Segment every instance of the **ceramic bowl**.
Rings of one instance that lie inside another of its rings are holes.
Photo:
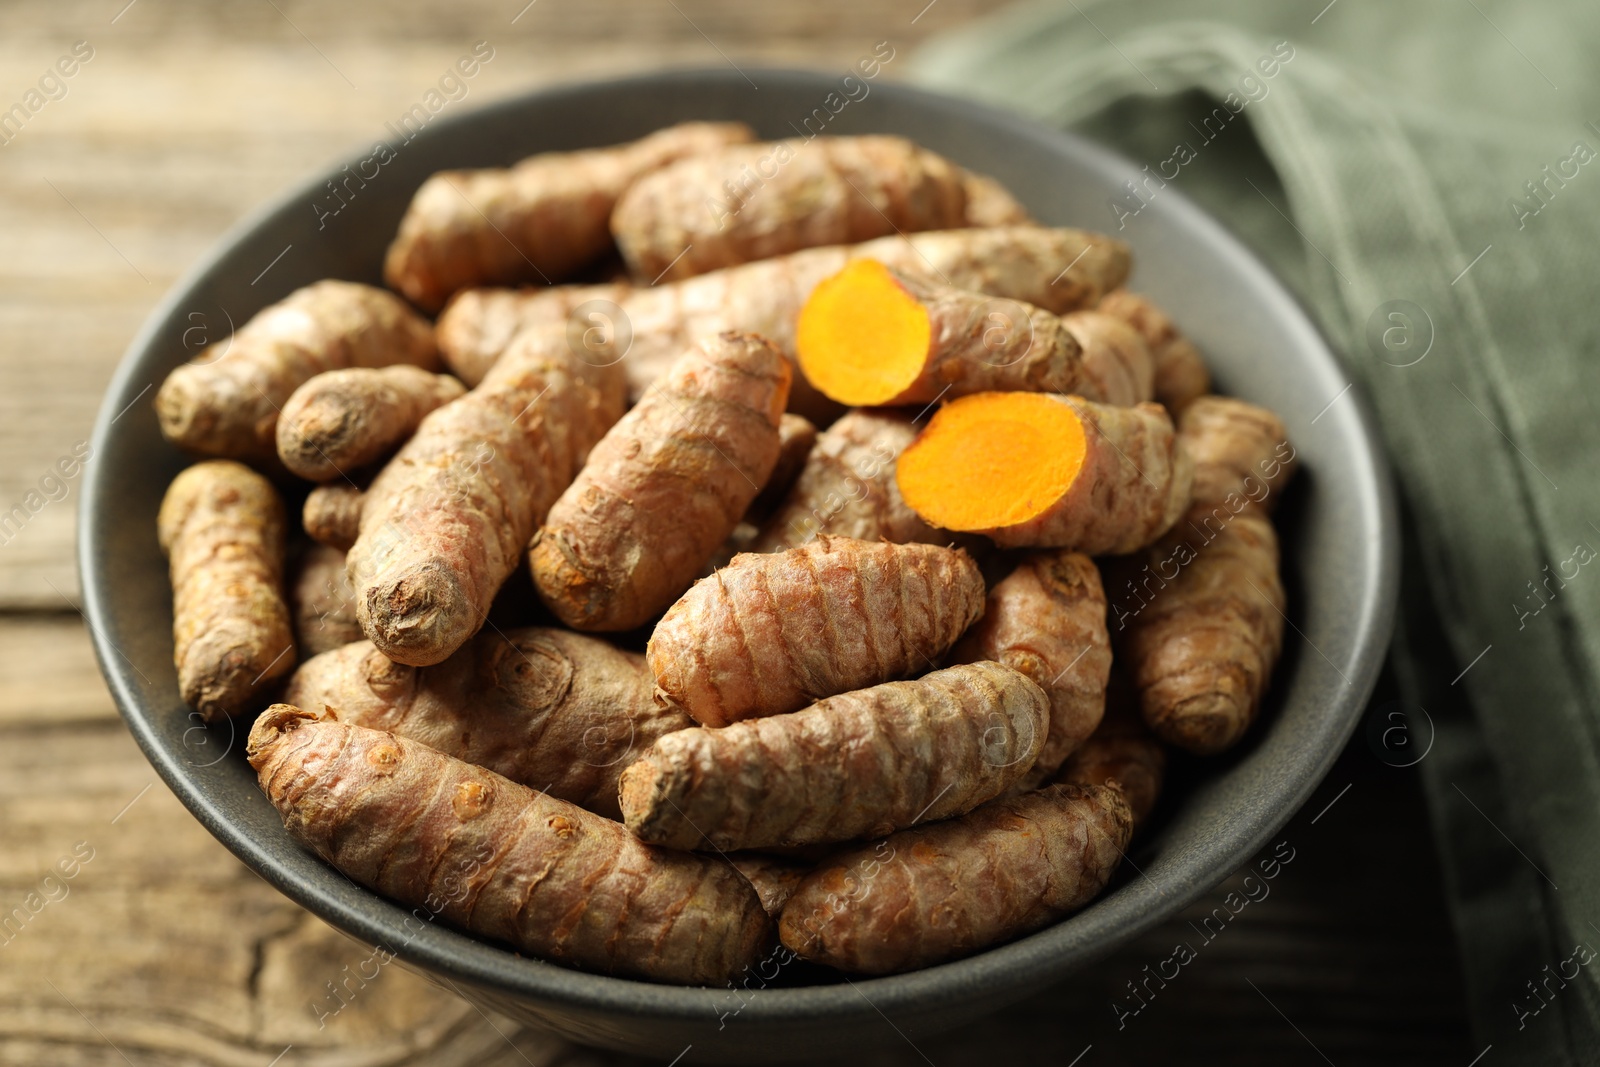
[[[826,132],[901,134],[1006,183],[1043,222],[1116,231],[1108,201],[1137,171],[1135,165],[1085,141],[982,106],[880,81],[836,113],[824,102],[842,87],[835,73],[723,69],[660,73],[541,91],[432,121],[407,144],[381,130],[391,154],[360,145],[347,161],[369,175],[332,214],[328,182],[346,177],[340,168],[319,175],[238,225],[161,303],[130,347],[102,404],[82,508],[80,562],[85,604],[102,669],[131,732],[165,782],[220,841],[283,893],[352,937],[390,949],[404,963],[483,1005],[587,1043],[664,1058],[735,1062],[835,1055],[882,1042],[915,1041],[992,1011],[1096,959],[1178,912],[1253,857],[1311,794],[1350,735],[1374,683],[1390,632],[1396,593],[1397,521],[1388,478],[1368,410],[1300,305],[1241,243],[1174,189],[1164,190],[1119,233],[1135,249],[1135,286],[1163,305],[1206,355],[1221,390],[1266,405],[1283,416],[1303,466],[1281,518],[1290,609],[1285,651],[1262,720],[1237,752],[1206,767],[1133,853],[1138,869],[1081,912],[1041,932],[963,960],[899,976],[842,982],[816,971],[791,970],[752,990],[680,988],[591,975],[521,956],[437,924],[408,921],[410,911],[350,883],[288,837],[243,758],[247,722],[208,729],[180,702],[172,663],[171,594],[154,521],[164,488],[187,460],[161,438],[151,400],[167,371],[296,288],[327,276],[379,283],[382,254],[415,188],[439,169],[503,165],[535,152],[612,144],[688,118],[746,120],[767,138],[789,137],[826,113]]]

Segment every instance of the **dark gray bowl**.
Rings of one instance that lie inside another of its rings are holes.
[[[743,119],[770,137],[790,136],[837,85],[837,75],[750,70],[759,91],[733,70],[664,73],[542,92],[434,122],[352,194],[336,216],[326,183],[345,172],[323,174],[241,224],[161,303],[128,351],[101,409],[82,508],[80,562],[85,601],[102,670],[135,738],[166,783],[218,839],[282,892],[353,937],[389,948],[405,963],[485,1005],[595,1045],[659,1056],[730,1062],[821,1055],[908,1035],[914,1040],[985,1014],[1095,960],[1180,910],[1252,857],[1310,795],[1352,731],[1378,672],[1390,629],[1396,590],[1396,512],[1369,416],[1317,331],[1287,292],[1239,242],[1172,189],[1153,200],[1124,234],[1136,248],[1136,284],[1166,306],[1207,355],[1222,388],[1280,412],[1304,462],[1283,532],[1293,628],[1265,718],[1242,751],[1206,774],[1135,854],[1141,870],[1082,912],[1042,932],[970,959],[898,977],[804,986],[791,968],[773,987],[747,992],[676,988],[589,975],[518,956],[429,922],[349,882],[290,840],[243,759],[243,728],[202,728],[179,700],[172,663],[170,589],[154,526],[159,497],[186,460],[162,440],[150,401],[168,369],[294,288],[328,276],[379,282],[381,255],[414,189],[435,169],[504,164],[533,152],[621,142],[682,118]],[[830,121],[827,132],[893,132],[907,136],[1010,185],[1043,221],[1103,229],[1113,224],[1106,200],[1137,168],[1101,149],[995,110],[890,84],[878,83]]]

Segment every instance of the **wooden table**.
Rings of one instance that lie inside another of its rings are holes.
[[[88,0],[0,9],[0,106],[8,106],[78,42],[93,55],[0,151],[0,512],[21,501],[84,438],[116,359],[155,301],[224,230],[260,201],[375,135],[478,39],[491,42],[497,57],[471,85],[470,105],[541,84],[669,65],[790,64],[842,69],[885,38],[904,56],[922,38],[980,14],[979,0],[844,0],[765,6],[725,0],[478,0],[320,5],[284,1],[223,5],[156,0]],[[0,1064],[562,1064],[624,1062],[496,1019],[399,968],[389,968],[336,1016],[317,1021],[329,984],[367,953],[270,889],[208,836],[157,780],[119,723],[94,665],[80,617],[72,553],[77,484],[45,483],[46,504],[19,530],[0,533],[0,917],[32,899],[34,914],[0,933]],[[1119,1030],[1113,1004],[1223,899],[1225,888],[1092,970],[991,1020],[939,1038],[898,1038],[860,1058],[884,1064],[1025,1062],[1140,1063],[1455,1063],[1470,1061],[1452,943],[1416,781],[1377,762],[1358,739],[1304,813],[1283,833],[1297,858],[1157,999]],[[48,875],[63,860],[74,877]]]

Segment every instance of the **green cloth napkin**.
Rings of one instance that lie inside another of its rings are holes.
[[[1600,941],[1600,493],[1596,492],[1600,222],[1600,5],[1586,2],[1287,0],[1053,0],[1026,4],[932,42],[914,57],[915,77],[928,86],[1005,105],[1111,144],[1217,215],[1249,241],[1306,301],[1377,412],[1406,505],[1407,546],[1401,627],[1390,659],[1413,717],[1418,752],[1434,733],[1421,768],[1445,869],[1478,1041],[1495,1047],[1482,1063],[1600,1064]],[[1138,238],[1134,200],[1081,223]],[[1352,910],[1409,907],[1407,885],[1397,883],[1385,900],[1351,901]]]

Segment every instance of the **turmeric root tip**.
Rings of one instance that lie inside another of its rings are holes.
[[[308,536],[320,544],[346,551],[353,545],[359,533],[360,516],[365,496],[364,488],[348,481],[340,480],[317,486],[308,493],[302,509],[302,524]]]
[[[799,315],[796,338],[798,356],[807,378],[829,398],[851,405],[926,404],[942,396],[953,397],[986,390],[1011,389],[1068,393],[1084,391],[1079,343],[1056,316],[1037,307],[940,284],[916,274],[898,271],[872,259],[858,259],[816,286]]]
[[[727,861],[748,880],[757,893],[765,910],[776,921],[793,892],[811,869],[810,864],[784,857],[752,852],[732,854]]]
[[[1172,423],[1161,406],[1145,403],[1131,408],[1103,406],[1075,397],[1012,392],[977,394],[948,403],[897,462],[897,480],[904,499],[927,523],[950,530],[983,533],[1003,547],[1041,546],[1071,548],[1088,554],[1127,553],[1149,543],[1171,527],[1189,501],[1193,477],[1192,464],[1177,442]]]
[[[328,481],[385,457],[414,432],[423,417],[441,405],[462,396],[466,389],[450,375],[439,375],[411,365],[401,364],[382,368],[347,368],[323,372],[297,388],[284,405],[276,426],[277,454],[291,472],[313,481]]]

